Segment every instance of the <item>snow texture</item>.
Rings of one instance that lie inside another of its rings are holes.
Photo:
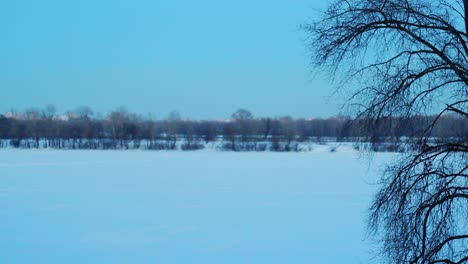
[[[323,151],[300,153],[241,153],[206,150],[195,152],[101,151],[13,150],[0,150],[0,263],[8,263],[262,263],[371,263],[373,244],[365,238],[366,210],[370,202],[378,176],[378,170],[397,154],[376,153],[371,160],[352,151],[336,152]]]

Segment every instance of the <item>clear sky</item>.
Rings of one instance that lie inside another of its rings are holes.
[[[239,108],[249,109],[256,116],[275,116],[290,115],[295,117],[328,116],[338,114],[339,99],[330,97],[333,91],[330,83],[310,73],[309,56],[303,41],[304,35],[297,27],[315,16],[315,9],[324,7],[327,1],[301,0],[177,0],[169,1],[147,0],[85,0],[75,1],[53,0],[17,0],[0,2],[0,113],[13,109],[20,111],[32,106],[42,107],[48,104],[55,104],[60,112],[82,105],[90,106],[98,112],[106,113],[120,105],[126,105],[129,111],[144,114],[151,112],[161,118],[174,109],[183,116],[197,119],[226,117]]]

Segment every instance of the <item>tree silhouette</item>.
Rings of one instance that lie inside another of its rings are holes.
[[[351,91],[347,104],[361,122],[370,138],[380,134],[381,123],[389,119],[421,116],[434,113],[437,118],[421,120],[425,125],[411,136],[417,137],[415,151],[405,153],[398,161],[388,167],[383,176],[381,186],[371,208],[370,228],[375,236],[381,240],[382,250],[389,263],[468,263],[468,133],[466,129],[458,136],[435,141],[430,137],[431,133],[448,113],[454,113],[466,121],[468,117],[468,24],[467,1],[419,0],[337,0],[330,5],[321,18],[304,26],[311,37],[308,44],[313,53],[313,64],[341,79]]]

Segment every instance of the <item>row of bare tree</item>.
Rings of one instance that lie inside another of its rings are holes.
[[[258,150],[265,150],[265,145],[259,146],[256,142],[268,142],[273,151],[290,151],[298,148],[294,143],[313,140],[320,142],[330,138],[341,141],[350,141],[366,139],[373,142],[398,141],[403,137],[408,138],[425,135],[437,138],[460,137],[467,134],[468,122],[457,115],[447,115],[439,118],[439,122],[429,132],[423,129],[437,117],[431,116],[416,116],[409,118],[400,118],[396,117],[379,120],[380,124],[371,135],[362,129],[367,120],[352,120],[346,117],[336,117],[325,119],[294,119],[290,117],[272,118],[255,118],[249,111],[242,109],[235,112],[228,121],[195,121],[182,119],[176,111],[163,120],[157,120],[130,113],[124,108],[120,107],[103,118],[96,118],[90,108],[82,107],[59,118],[51,106],[42,109],[26,111],[24,116],[0,117],[0,139],[14,147],[31,148],[118,149],[140,148],[143,140],[147,149],[177,149],[179,141],[184,143],[179,147],[185,150],[199,149],[204,146],[200,142],[208,143],[219,139],[225,142],[224,148],[235,151]]]

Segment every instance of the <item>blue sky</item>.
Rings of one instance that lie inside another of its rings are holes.
[[[310,73],[308,54],[303,41],[304,33],[297,29],[299,25],[314,17],[315,9],[325,7],[325,1],[302,0],[246,0],[226,1],[204,0],[197,1],[115,0],[86,0],[74,1],[52,0],[20,0],[0,2],[0,89],[1,93],[0,112],[12,109],[21,110],[33,106],[42,107],[48,104],[55,104],[60,112],[82,105],[90,106],[98,112],[106,113],[123,104],[131,111],[145,114],[152,111],[157,117],[163,117],[173,110],[178,110],[183,116],[197,119],[226,117],[239,108],[247,108],[257,116],[274,116],[289,115],[297,117],[328,116],[339,114],[339,98],[330,97],[333,91],[331,84],[323,79]]]

